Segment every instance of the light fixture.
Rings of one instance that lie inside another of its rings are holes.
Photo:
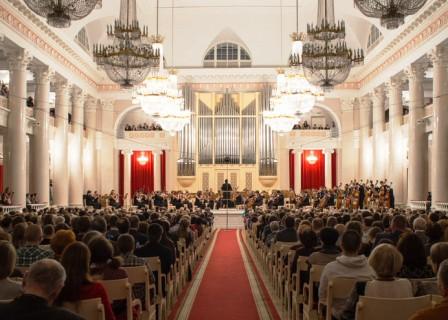
[[[138,163],[142,166],[146,165],[148,163],[149,159],[145,152],[141,152],[139,157],[137,159]]]
[[[310,151],[309,155],[306,158],[307,162],[311,165],[313,165],[317,163],[318,159],[316,155],[315,156],[314,151]]]
[[[79,20],[84,18],[92,12],[96,8],[101,8],[102,0],[23,0],[28,7],[28,8],[38,15],[47,19],[47,23],[51,26],[57,28],[69,28],[72,20]]]
[[[333,89],[335,85],[343,83],[348,77],[352,67],[363,63],[364,59],[364,54],[362,49],[354,50],[347,48],[345,41],[345,25],[344,21],[335,22],[334,17],[334,4],[333,0],[318,0],[318,14],[317,25],[308,24],[307,28],[308,42],[303,45],[303,52],[302,61],[293,56],[290,60],[290,66],[295,66],[302,65],[306,79],[312,84],[316,86],[320,86],[324,91],[329,91]]]
[[[175,106],[161,111],[154,117],[156,122],[161,126],[163,130],[167,131],[172,137],[178,132],[182,130],[184,126],[190,123],[191,115],[191,111],[187,110],[182,110],[179,106]]]
[[[282,102],[282,96],[273,96],[271,99],[271,110],[267,110],[262,112],[263,119],[266,125],[267,125],[275,132],[281,135],[290,132],[293,128],[296,123],[300,120],[294,110],[291,110],[288,105]]]
[[[354,0],[356,6],[365,16],[373,18],[379,18],[382,26],[388,29],[395,29],[404,23],[405,16],[413,15],[421,9],[428,0]]]
[[[136,0],[121,0],[120,13],[120,18],[115,21],[114,25],[107,26],[107,36],[112,39],[114,43],[107,45],[94,45],[93,50],[93,56],[98,65],[103,68],[110,79],[114,82],[120,84],[121,87],[127,89],[142,82],[148,74],[151,68],[158,63],[160,55],[159,51],[152,46],[148,40],[148,27],[141,28],[137,19],[136,6]]]

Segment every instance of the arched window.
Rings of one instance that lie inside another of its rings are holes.
[[[216,45],[209,49],[204,58],[204,67],[226,68],[251,67],[251,59],[246,49],[235,43],[226,42],[224,43],[220,43]]]
[[[374,25],[372,25],[370,29],[370,31],[367,44],[367,51],[369,51],[373,49],[381,40],[382,38],[382,34],[378,28]]]
[[[77,42],[84,50],[89,51],[90,49],[88,36],[85,28],[82,28],[75,37],[75,39]]]

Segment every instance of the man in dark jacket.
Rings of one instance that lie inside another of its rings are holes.
[[[277,233],[276,237],[276,241],[285,242],[297,242],[298,240],[297,232],[295,228],[295,218],[292,216],[287,216],[284,221],[285,225],[285,229],[282,230]]]
[[[379,244],[380,244],[381,241],[390,243],[390,242],[396,245],[401,235],[406,229],[407,225],[407,221],[405,217],[402,215],[397,215],[392,218],[391,225],[391,232],[383,232],[377,235],[375,243],[375,246]]]

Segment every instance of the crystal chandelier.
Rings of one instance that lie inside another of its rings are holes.
[[[345,23],[342,21],[334,22],[334,5],[333,0],[319,0],[318,5],[318,25],[307,25],[307,33],[309,41],[303,47],[303,52],[302,61],[294,55],[290,59],[290,66],[295,66],[302,65],[306,79],[312,84],[320,87],[325,91],[329,91],[336,85],[343,83],[348,77],[352,67],[363,63],[364,59],[364,55],[362,49],[354,50],[348,49],[345,40]]]
[[[116,20],[113,26],[107,26],[107,36],[112,39],[113,43],[108,45],[94,45],[93,54],[95,60],[99,66],[103,68],[110,79],[114,82],[119,84],[123,88],[130,88],[140,83],[145,79],[149,72],[151,67],[157,64],[159,60],[159,52],[147,41],[148,37],[148,27],[141,28],[137,19],[136,8],[136,0],[121,0],[120,13],[120,18]]]
[[[311,165],[313,165],[317,163],[318,159],[316,155],[315,156],[314,151],[311,151],[309,155],[306,158],[307,162]]]
[[[358,8],[365,16],[373,18],[379,18],[382,26],[388,29],[395,29],[404,23],[404,16],[412,15],[419,11],[425,4],[428,0],[354,0],[355,4]]]
[[[167,131],[172,137],[178,132],[182,130],[184,126],[189,124],[191,116],[191,111],[187,110],[183,110],[179,105],[172,105],[172,107],[165,109],[161,111],[154,117],[157,123],[161,126],[163,130]]]
[[[149,160],[149,159],[145,152],[141,152],[140,156],[137,159],[138,163],[143,166],[147,164]]]
[[[297,113],[293,110],[286,104],[282,100],[282,96],[272,96],[270,102],[271,110],[267,110],[262,112],[263,119],[266,125],[270,127],[272,131],[276,132],[282,135],[291,131],[295,125],[299,120]]]
[[[69,28],[72,20],[79,20],[84,18],[92,12],[96,8],[100,8],[102,4],[102,0],[24,0],[25,4],[36,14],[47,19],[47,23],[51,26],[58,28]]]

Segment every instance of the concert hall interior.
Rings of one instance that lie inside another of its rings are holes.
[[[176,319],[395,320],[448,319],[448,0],[0,0],[0,320],[40,319],[157,320]]]

